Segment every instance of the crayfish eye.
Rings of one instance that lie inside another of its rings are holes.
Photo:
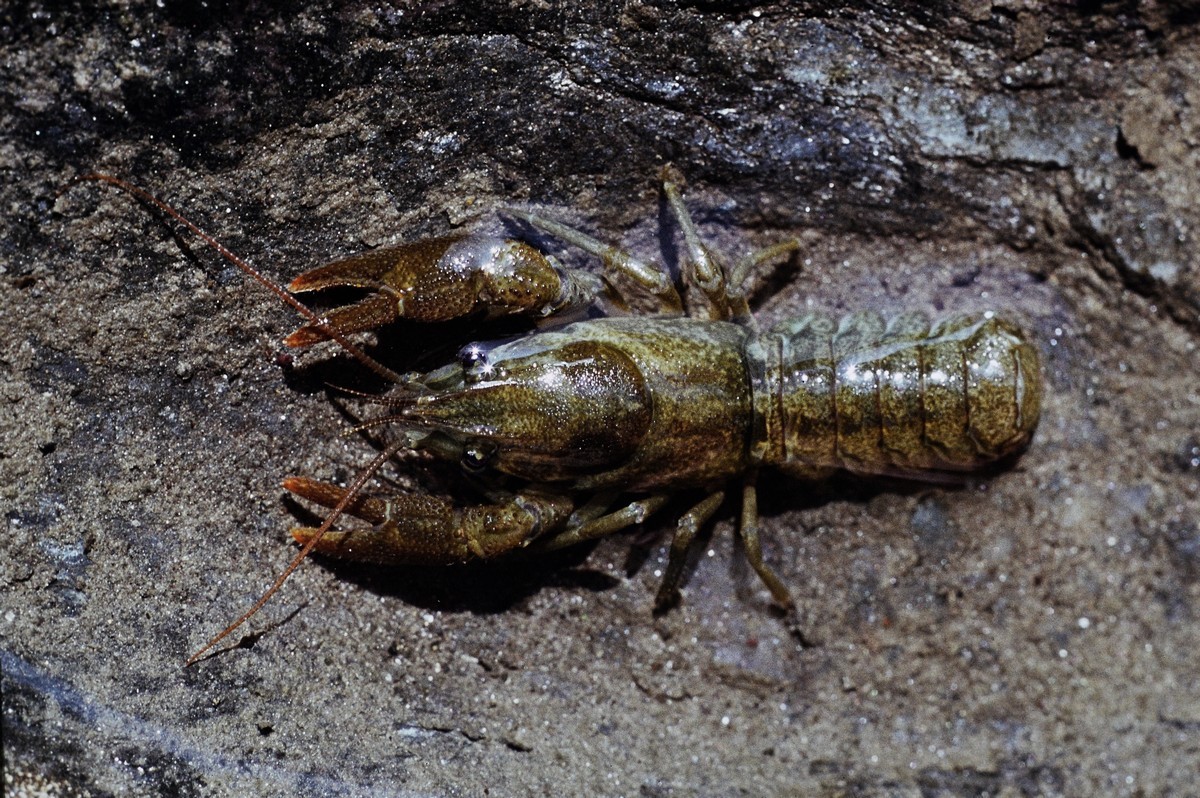
[[[461,461],[464,469],[468,471],[477,473],[483,471],[490,465],[494,458],[495,454],[495,448],[481,445],[473,445],[466,448],[463,453]]]
[[[464,370],[469,370],[474,369],[486,364],[486,350],[478,344],[469,344],[461,349],[458,354],[458,359]]]
[[[468,384],[477,382],[492,376],[495,370],[488,360],[489,347],[478,343],[472,343],[462,348],[458,354],[458,362],[463,371],[465,380]]]

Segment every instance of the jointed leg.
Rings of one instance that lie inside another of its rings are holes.
[[[730,274],[731,291],[741,293],[744,289],[744,283],[750,272],[763,264],[800,250],[801,244],[798,239],[788,239],[755,251],[743,258],[735,265]]]
[[[682,178],[672,167],[666,167],[662,174],[664,192],[683,234],[689,255],[689,268],[685,270],[686,279],[696,285],[705,294],[716,318],[731,319],[751,327],[755,324],[745,297],[744,283],[750,271],[764,263],[797,250],[800,245],[799,240],[791,239],[757,251],[739,261],[728,273],[720,260],[703,242],[682,199],[680,188]]]
[[[621,249],[604,243],[580,231],[535,213],[509,208],[507,213],[524,221],[538,229],[601,259],[603,263],[606,276],[617,274],[625,276],[658,300],[660,304],[660,312],[668,314],[681,313],[683,309],[682,301],[669,276],[662,268],[646,264]]]
[[[666,503],[668,497],[664,495],[655,495],[632,503],[621,509],[584,522],[579,525],[537,542],[536,547],[540,550],[551,550],[558,549],[607,535],[642,522]]]
[[[756,329],[748,304],[745,291],[745,282],[751,271],[766,263],[786,256],[800,249],[800,241],[796,239],[789,239],[752,252],[740,260],[730,272],[728,289],[730,310],[732,318]]]
[[[746,558],[760,578],[767,586],[776,602],[786,610],[790,610],[793,604],[789,591],[775,573],[764,562],[758,532],[757,494],[753,474],[747,478],[743,488],[743,500],[740,532],[745,548]]]
[[[672,167],[665,167],[662,173],[664,192],[683,234],[689,258],[685,272],[685,281],[695,284],[704,294],[712,309],[712,316],[716,319],[726,319],[730,317],[730,308],[725,269],[719,260],[704,244],[681,197],[679,184],[682,179]]]
[[[726,493],[722,490],[712,494],[697,504],[680,518],[671,545],[667,566],[655,600],[656,611],[665,610],[677,600],[678,588],[687,554],[699,530],[713,515],[724,499]]]

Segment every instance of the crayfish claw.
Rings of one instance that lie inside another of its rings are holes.
[[[494,504],[459,506],[444,498],[420,493],[354,496],[345,506],[344,512],[369,524],[345,530],[330,529],[315,542],[314,551],[335,557],[382,564],[404,564],[427,565],[459,563],[474,559],[487,559],[524,546],[546,532],[560,527],[574,509],[574,502],[567,497],[520,494],[505,502]],[[336,508],[346,499],[347,491],[339,486],[302,477],[291,477],[284,481],[284,488],[304,499],[326,507]],[[293,539],[304,545],[318,534],[318,528],[299,527],[292,530]]]
[[[289,284],[289,290],[300,293],[336,288],[360,288],[376,292],[359,303],[334,309],[321,322],[339,333],[352,333],[375,328],[402,318],[425,322],[446,321],[476,314],[489,318],[517,315],[544,317],[563,310],[590,304],[602,289],[601,282],[588,273],[562,268],[555,260],[523,242],[483,235],[441,237],[357,254],[304,272]],[[288,336],[287,344],[304,347],[331,337],[317,323],[310,323]]]
[[[343,501],[347,493],[346,489],[333,484],[304,477],[288,477],[283,482],[283,487],[290,492],[302,498],[324,507],[333,508]],[[371,524],[381,524],[387,521],[387,509],[384,501],[375,496],[360,494],[347,505],[343,512],[347,515],[357,518]]]
[[[385,294],[377,293],[351,305],[339,307],[327,313],[323,320],[327,326],[344,335],[377,328],[397,320],[396,303]],[[283,339],[286,345],[292,347],[305,347],[328,340],[330,336],[316,324],[310,323],[299,328]]]

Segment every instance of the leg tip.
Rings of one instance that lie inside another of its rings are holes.
[[[677,589],[661,590],[656,594],[652,613],[656,617],[660,617],[666,614],[679,605],[681,601],[681,592]]]

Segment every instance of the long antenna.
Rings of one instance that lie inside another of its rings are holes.
[[[181,224],[247,275],[296,310],[310,323],[337,343],[350,355],[371,370],[388,381],[399,384],[403,382],[401,376],[364,352],[333,327],[326,318],[318,314],[248,263],[170,205],[147,191],[125,180],[103,173],[88,173],[74,178],[58,191],[60,195],[78,183],[91,181],[107,183],[162,211]]]
[[[356,477],[339,501],[325,518],[315,534],[309,538],[287,567],[255,603],[239,617],[207,642],[187,659],[185,667],[189,666],[200,660],[205,654],[259,611],[282,586],[287,579],[310,553],[336,520],[355,499],[366,484],[383,465],[406,446],[407,442],[404,438],[390,445],[373,459]]]
[[[402,385],[406,382],[401,376],[364,352],[330,324],[326,319],[295,298],[282,287],[256,269],[170,205],[147,191],[125,180],[104,173],[88,173],[72,179],[59,190],[59,196],[78,183],[91,181],[106,183],[158,209],[182,225],[248,276],[299,312],[311,325],[319,329],[358,361],[388,381]],[[250,608],[186,660],[185,668],[198,661],[215,646],[257,613],[282,586],[381,467],[408,444],[402,439],[390,445],[373,459],[356,477],[313,536],[309,538],[287,567],[267,590]]]

